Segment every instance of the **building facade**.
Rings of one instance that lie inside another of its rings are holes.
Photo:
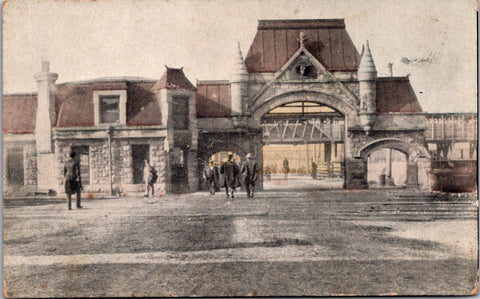
[[[297,117],[295,125],[285,126],[282,137],[288,134],[307,143],[314,139],[314,132],[324,132],[318,142],[329,143],[320,147],[333,157],[332,148],[342,153],[334,153],[345,180],[344,188],[357,189],[367,188],[367,160],[371,153],[381,148],[390,148],[405,153],[407,162],[407,187],[428,189],[431,160],[426,141],[427,120],[407,77],[378,77],[369,43],[359,53],[348,35],[343,19],[327,20],[259,20],[257,33],[245,58],[239,46],[230,80],[197,81],[195,86],[186,77],[182,69],[168,68],[159,80],[129,77],[121,78],[106,78],[80,82],[56,83],[59,75],[50,72],[48,63],[43,63],[41,72],[33,76],[38,84],[38,93],[3,95],[4,165],[4,190],[14,192],[21,189],[62,191],[63,163],[72,149],[80,155],[85,192],[127,194],[143,191],[143,165],[146,160],[159,171],[158,192],[175,193],[193,192],[199,189],[200,170],[213,154],[229,150],[242,157],[251,152],[259,164],[263,164],[262,148],[268,144],[264,129],[269,120],[265,117],[272,111],[296,103],[308,103],[323,107],[335,114],[336,136],[329,134],[323,126],[326,113],[322,112],[301,115],[302,120],[310,119],[301,135]],[[311,135],[305,134],[307,127],[311,129]]]

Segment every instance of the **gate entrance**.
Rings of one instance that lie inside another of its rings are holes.
[[[344,141],[345,123],[343,115],[335,110],[319,103],[304,101],[280,105],[264,115],[261,121],[263,140],[263,157],[264,189],[314,188],[325,189],[335,189],[343,187],[344,177]]]
[[[407,182],[407,155],[399,151],[388,148],[385,148],[373,151],[367,159],[367,171],[368,169],[367,178],[369,188],[380,188],[384,187],[393,188],[405,187]]]

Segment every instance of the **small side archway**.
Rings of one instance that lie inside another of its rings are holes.
[[[356,154],[357,157],[364,161],[365,165],[370,154],[380,149],[387,148],[399,151],[406,155],[407,165],[406,186],[412,188],[428,189],[429,188],[430,156],[427,149],[414,143],[408,143],[402,139],[394,138],[382,138],[384,139],[375,140],[361,147]]]

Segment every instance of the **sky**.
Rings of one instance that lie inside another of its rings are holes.
[[[476,0],[229,0],[56,0],[11,0],[3,3],[3,94],[37,91],[34,74],[41,70],[41,61],[50,61],[50,71],[60,74],[57,83],[113,76],[138,76],[159,80],[166,67],[183,67],[188,78],[195,84],[197,80],[229,79],[233,66],[238,41],[245,57],[256,32],[259,19],[320,19],[345,18],[346,29],[359,52],[368,39],[379,76],[388,76],[387,63],[393,63],[393,76],[408,76],[425,112],[477,112],[477,83]]]

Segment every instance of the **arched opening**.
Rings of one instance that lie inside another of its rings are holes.
[[[385,138],[373,141],[360,148],[357,154],[367,165],[366,170],[366,175],[369,175],[368,180],[373,182],[368,187],[378,186],[383,184],[381,177],[384,166],[385,170],[385,185],[388,186],[393,178],[393,183],[396,182],[392,175],[397,172],[396,176],[399,185],[411,188],[418,188],[425,189],[428,185],[428,177],[430,156],[426,148],[418,145],[412,142],[395,138]],[[380,158],[383,151],[384,159]],[[380,151],[377,157],[374,153]],[[396,159],[392,159],[394,152]],[[377,180],[374,180],[374,176],[378,176]],[[382,160],[385,161],[382,168]],[[374,181],[376,181],[380,184],[375,184]],[[400,164],[395,165],[395,161]],[[377,169],[381,169],[379,174]],[[406,183],[402,184],[404,179]]]
[[[306,100],[283,103],[275,107],[262,116],[261,123],[263,142],[262,152],[263,156],[263,189],[268,190],[295,189],[339,189],[344,187],[344,158],[345,118],[342,113],[322,103]]]
[[[398,188],[405,187],[407,183],[407,170],[408,156],[404,153],[400,151],[388,148],[381,148],[370,153],[367,159],[367,179],[369,188]]]

